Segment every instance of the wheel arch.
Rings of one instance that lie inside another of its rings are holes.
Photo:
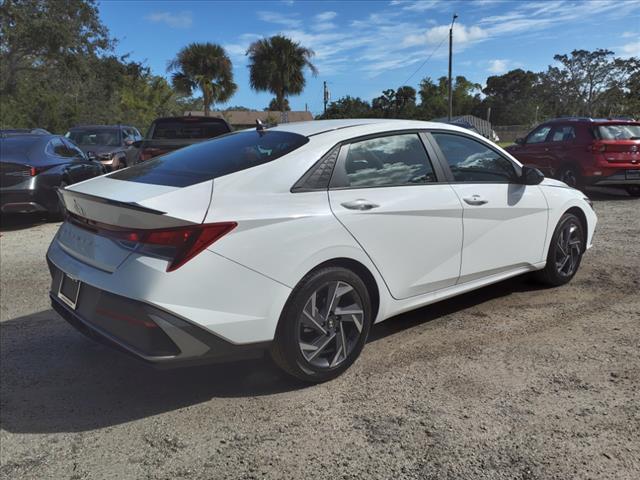
[[[587,241],[588,234],[589,232],[588,227],[589,227],[586,215],[582,209],[576,206],[574,206],[565,211],[563,215],[568,213],[573,214],[578,217],[582,225],[585,236],[585,244]]]
[[[380,311],[381,294],[379,285],[375,277],[368,267],[359,261],[352,258],[344,257],[336,257],[322,262],[310,269],[302,278],[306,277],[313,272],[322,268],[331,267],[341,267],[351,270],[361,278],[365,285],[371,298],[372,314],[372,319],[374,324]]]

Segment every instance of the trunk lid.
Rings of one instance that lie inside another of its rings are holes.
[[[59,191],[68,212],[83,222],[102,224],[121,228],[140,229],[152,229],[178,227],[202,223],[210,204],[213,182],[209,181],[183,188],[161,185],[145,184],[113,179],[103,176],[70,186]],[[67,221],[61,226],[56,240],[64,251],[79,260],[102,270],[112,272],[131,254],[133,246],[124,242],[102,236],[73,222]]]

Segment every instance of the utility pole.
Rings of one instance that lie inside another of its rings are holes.
[[[448,76],[448,121],[450,122],[452,118],[453,97],[452,94],[452,57],[453,35],[453,30],[454,22],[458,17],[455,13],[453,16],[451,25],[449,33],[449,53]]]
[[[327,109],[327,105],[329,98],[329,93],[327,87],[327,82],[325,81],[323,81],[323,95],[324,111],[325,118],[326,116]]]

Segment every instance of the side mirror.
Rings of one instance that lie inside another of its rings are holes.
[[[96,157],[95,152],[91,151],[87,151],[86,154],[87,159],[91,161],[96,161],[97,159],[97,155]]]
[[[130,144],[135,148],[140,148],[142,146],[143,140],[139,140],[138,141],[134,141]]]
[[[524,145],[525,141],[525,139],[521,137],[517,138],[516,138],[514,142],[515,143],[519,145]]]
[[[130,138],[128,138],[124,140],[124,145],[128,147],[132,146],[134,143],[134,141]]]
[[[544,177],[543,173],[538,169],[536,167],[524,165],[522,168],[521,178],[524,185],[538,185],[543,181]]]

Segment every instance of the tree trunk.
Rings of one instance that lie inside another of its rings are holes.
[[[277,96],[276,102],[278,107],[281,112],[285,111],[285,107],[284,103],[285,97],[284,91],[280,91]]]

